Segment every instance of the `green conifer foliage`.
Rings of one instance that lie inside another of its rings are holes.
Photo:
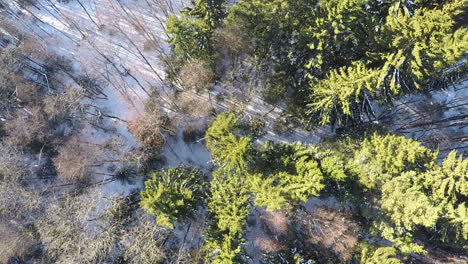
[[[414,235],[423,229],[441,241],[457,248],[466,248],[468,224],[466,204],[467,190],[468,164],[467,160],[453,152],[448,155],[441,165],[437,165],[438,152],[425,148],[417,141],[400,136],[374,134],[361,140],[341,139],[334,143],[328,142],[315,147],[299,144],[278,144],[267,142],[258,146],[248,140],[245,145],[239,144],[235,146],[233,142],[241,142],[246,138],[234,134],[239,127],[238,120],[234,115],[225,113],[219,116],[213,121],[206,135],[207,145],[218,167],[213,176],[209,211],[212,216],[212,227],[205,246],[211,250],[211,261],[218,263],[241,263],[242,250],[241,245],[245,228],[245,220],[249,213],[249,200],[255,201],[255,206],[265,206],[269,210],[292,210],[313,196],[318,196],[328,183],[328,190],[337,190],[344,193],[340,198],[355,202],[361,213],[370,223],[370,234],[390,241],[400,254],[425,253],[424,246],[414,241]],[[393,248],[383,248],[369,255],[366,263],[400,263]],[[241,146],[242,151],[238,151],[237,146]]]
[[[438,232],[442,241],[466,248],[468,240],[468,211],[466,207],[466,202],[468,198],[468,160],[460,156],[457,159],[457,153],[453,150],[444,160],[441,166],[436,166],[430,171],[424,174],[424,185],[433,201],[438,204],[443,216],[439,221],[438,225],[440,229]]]
[[[247,206],[248,201],[247,190],[245,187],[244,181],[240,175],[225,175],[222,171],[217,171],[214,176],[213,180],[211,182],[211,198],[208,206],[211,212],[214,212],[214,217],[217,221],[217,226],[220,231],[225,232],[233,236],[243,233],[245,222],[244,224],[245,217],[249,214],[249,210]]]
[[[232,263],[240,263],[238,260],[241,254],[240,244],[243,240],[245,229],[245,223],[246,217],[250,214],[248,190],[244,181],[243,175],[239,175],[238,172],[227,171],[223,169],[219,169],[213,173],[213,178],[210,186],[211,196],[209,200],[208,207],[212,220],[212,224],[208,233],[207,240],[204,245],[204,249],[208,252],[207,256],[209,261],[213,263],[227,264]]]
[[[283,186],[278,186],[281,179],[280,173],[266,178],[259,174],[249,176],[249,185],[250,189],[255,197],[255,205],[260,206],[265,206],[271,211],[280,209],[284,208],[287,202]],[[283,172],[282,174],[288,174]]]
[[[436,78],[440,76],[445,68],[454,63],[467,51],[466,47],[468,43],[467,28],[463,28],[453,32],[454,21],[453,17],[463,10],[467,5],[466,1],[459,1],[457,0],[437,8],[417,8],[403,12],[399,12],[397,7],[402,5],[398,3],[394,3],[390,9],[386,21],[385,28],[392,37],[389,48],[394,51],[382,56],[386,61],[383,70],[387,73],[384,77],[387,81],[387,85],[394,94],[400,93],[403,88],[407,90],[415,89],[422,89],[429,83],[430,79]]]
[[[210,33],[207,28],[205,28],[203,24],[198,21],[194,21],[186,17],[177,18],[176,16],[170,16],[166,26],[166,33],[170,35],[169,43],[173,46],[173,51],[177,59],[181,62],[190,59],[199,59],[206,60],[210,58]]]
[[[302,202],[306,201],[313,196],[318,196],[320,191],[325,187],[323,183],[323,175],[318,163],[313,157],[316,149],[298,144],[287,146],[281,144],[275,145],[271,143],[267,143],[258,151],[258,156],[262,157],[275,164],[277,168],[271,171],[266,171],[266,173],[261,173],[251,174],[248,178],[250,190],[255,198],[255,204],[258,206],[265,206],[270,210],[276,210],[296,207]],[[280,156],[275,158],[278,154]]]
[[[213,264],[224,264],[243,263],[239,259],[239,255],[241,254],[242,250],[237,239],[235,239],[229,235],[225,234],[221,240],[222,241],[218,241],[208,240],[204,245],[206,250],[209,251],[208,260]]]
[[[414,230],[416,226],[433,227],[435,224],[440,214],[440,210],[423,191],[422,187],[419,183],[419,177],[416,172],[412,171],[403,173],[399,176],[392,179],[384,184],[382,188],[382,196],[380,201],[382,210],[390,219],[395,226],[399,228],[403,228],[409,231]]]
[[[292,203],[304,202],[312,196],[319,196],[319,191],[323,189],[324,185],[322,184],[323,176],[321,171],[318,166],[317,162],[308,158],[309,157],[301,156],[296,162],[296,167],[297,175],[285,174],[280,177],[284,184],[284,190],[287,194],[290,201]]]
[[[388,1],[360,0],[331,0],[327,1],[309,0],[298,1],[288,0],[240,0],[230,10],[225,22],[240,25],[255,42],[255,54],[259,61],[275,71],[292,77],[287,85],[296,92],[294,102],[302,107],[314,121],[323,123],[351,122],[374,116],[371,102],[390,103],[398,96],[418,90],[444,87],[441,83],[452,68],[468,51],[468,30],[466,26],[455,27],[454,17],[468,7],[467,0],[425,1],[394,0]]]
[[[177,60],[180,64],[188,59],[199,59],[211,62],[213,55],[213,36],[215,28],[218,26],[225,15],[224,0],[197,0],[192,8],[187,8],[181,12],[180,19],[175,14],[169,17],[166,27],[166,33],[170,35],[169,43],[173,46],[173,50]]]
[[[397,258],[396,259],[397,252],[395,248],[389,247],[380,247],[371,253],[367,248],[363,250],[362,255],[361,262],[359,263],[364,264],[399,264],[403,263]]]
[[[370,69],[360,62],[356,62],[350,67],[345,66],[336,70],[332,70],[328,73],[326,78],[315,83],[312,89],[313,90],[312,101],[309,105],[309,114],[318,113],[321,119],[321,124],[334,123],[336,122],[341,123],[341,118],[346,115],[348,116],[353,115],[357,105],[362,105],[361,110],[370,105],[369,101],[370,95],[374,93],[376,88],[381,85],[380,70]]]
[[[174,222],[183,220],[192,216],[196,210],[198,206],[202,205],[204,196],[204,175],[200,170],[181,167],[177,167],[154,173],[153,172],[152,178],[146,181],[144,190],[141,193],[141,199],[140,206],[150,214],[156,216],[157,223],[168,228],[174,228]]]
[[[251,150],[251,141],[250,137],[238,137],[234,134],[234,130],[238,125],[238,119],[231,113],[224,113],[217,116],[208,129],[206,133],[206,144],[211,153],[213,159],[217,162],[219,166],[228,169],[235,169],[242,170],[246,168],[247,164],[247,156]]]
[[[321,81],[319,76],[311,76],[310,113],[319,112],[321,119],[321,123],[333,123],[347,117],[358,117],[364,113],[372,114],[372,109],[355,102],[367,102],[363,99],[374,98],[388,101],[396,95],[426,88],[434,80],[440,79],[448,67],[456,63],[468,50],[468,36],[466,27],[454,30],[454,16],[468,6],[467,0],[456,0],[445,3],[433,4],[423,1],[392,1],[388,9],[385,3],[376,9],[376,13],[370,13],[364,9],[372,10],[372,3],[368,1],[337,1],[327,1],[326,5],[332,5],[326,9],[327,18],[317,17],[315,21],[325,20],[330,22],[332,30],[323,35],[313,34],[315,40],[311,40],[311,48],[322,47],[321,43],[331,36],[335,37],[347,32],[347,36],[352,37],[358,35],[355,39],[360,41],[358,49],[364,46],[364,56],[357,61],[351,57],[348,61],[344,61],[344,65],[335,64]],[[350,13],[352,9],[361,10],[370,20],[357,17]],[[308,65],[315,65],[322,62],[323,55],[319,55]],[[334,19],[343,17],[347,18],[341,23],[333,23]],[[352,53],[357,52],[347,47],[340,47]],[[363,41],[362,36],[368,37],[371,41]],[[328,52],[333,54],[333,49],[328,48]],[[334,43],[339,43],[336,39],[329,42]],[[339,8],[347,4],[347,8]]]
[[[212,32],[220,23],[226,14],[226,11],[223,5],[226,0],[197,0],[192,8],[188,8],[182,11],[182,13],[194,18],[201,20],[207,29]]]
[[[238,126],[238,119],[231,113],[224,113],[217,116],[208,129],[205,136],[207,148],[210,150],[212,157],[218,167],[213,173],[213,177],[210,187],[211,194],[208,205],[211,221],[211,226],[204,245],[204,249],[208,252],[207,257],[211,263],[240,263],[241,253],[242,252],[240,244],[243,240],[245,229],[245,221],[250,212],[248,187],[246,183],[248,162],[252,150],[250,137],[238,137],[234,133]]]
[[[432,166],[437,159],[437,152],[433,152],[426,148],[421,146],[419,142],[400,136],[389,135],[385,136],[380,136],[375,134],[370,138],[364,140],[360,149],[356,151],[350,165],[352,171],[358,175],[362,184],[366,187],[371,189],[375,188],[379,188],[386,182],[406,171],[410,171],[423,172]]]
[[[449,203],[456,204],[459,200],[462,201],[468,197],[468,160],[463,158],[463,156],[458,157],[456,151],[452,151],[443,161],[442,166],[438,166],[426,173],[425,178],[426,184],[431,190],[433,200],[441,202],[447,200]]]
[[[413,232],[420,228],[424,228],[438,237],[442,242],[446,242],[456,247],[465,247],[468,235],[465,202],[467,198],[466,191],[468,172],[468,161],[461,156],[457,158],[456,152],[451,152],[444,160],[441,166],[437,165],[437,152],[429,150],[413,140],[391,135],[381,136],[375,134],[370,138],[364,140],[360,148],[354,151],[354,158],[346,164],[348,171],[356,175],[362,185],[366,187],[364,193],[370,202],[369,206],[370,212],[366,217],[372,220],[375,233],[392,242],[405,254],[412,252],[424,252],[423,246],[414,243]]]
[[[446,208],[447,211],[446,214],[448,220],[447,224],[442,226],[442,231],[441,229],[442,237],[442,241],[453,242],[460,245],[463,249],[468,250],[468,209],[465,203],[461,203],[455,208],[449,205]]]

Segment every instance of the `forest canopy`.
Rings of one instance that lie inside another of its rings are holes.
[[[13,264],[59,263],[178,264],[335,264],[468,263],[468,4],[466,0],[146,0],[0,0],[0,263]]]

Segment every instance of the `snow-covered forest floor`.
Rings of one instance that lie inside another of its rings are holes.
[[[102,144],[118,137],[120,151],[111,153],[103,151],[106,160],[113,160],[95,169],[97,181],[105,181],[110,168],[122,166],[120,159],[127,153],[137,147],[137,142],[127,127],[127,123],[144,115],[144,103],[151,94],[157,95],[158,101],[169,115],[176,115],[171,107],[175,99],[174,92],[165,82],[164,60],[171,53],[164,30],[164,24],[168,16],[176,13],[183,7],[189,4],[186,0],[174,1],[152,0],[139,1],[133,0],[80,0],[64,1],[42,0],[30,1],[0,0],[0,4],[7,8],[1,12],[2,18],[14,25],[21,33],[30,37],[40,48],[71,60],[73,68],[72,76],[85,75],[100,82],[99,94],[92,103],[100,108],[104,114],[104,129],[88,124],[80,131],[80,139],[91,144]],[[449,150],[456,149],[461,153],[468,152],[468,81],[464,81],[445,90],[407,96],[398,100],[390,110],[381,109],[373,122],[387,125],[395,132],[420,141],[427,146],[441,149],[441,155],[446,155]],[[246,118],[253,117],[265,121],[267,133],[259,139],[279,142],[317,143],[334,133],[330,127],[321,127],[308,132],[295,126],[286,133],[278,133],[273,129],[275,122],[281,118],[285,111],[280,105],[272,105],[263,100],[260,91],[240,91],[246,94],[242,103]],[[202,142],[186,143],[181,135],[188,119],[178,122],[174,135],[168,136],[161,155],[165,161],[164,166],[194,165],[209,173],[212,166],[209,153]],[[247,251],[252,256],[258,255],[261,250],[275,250],[275,242],[267,243],[265,237],[274,237],[257,226],[249,230],[250,245]],[[218,94],[237,88],[228,88],[219,83],[208,94],[192,95],[205,104],[213,104],[217,112],[232,108],[232,100],[212,101]],[[125,194],[142,187],[141,178],[129,184],[113,181],[102,185],[102,192],[107,197]],[[284,215],[267,215],[263,210],[253,213],[257,221],[272,219],[280,226]],[[79,87],[69,75],[63,74],[63,82]],[[196,121],[202,126],[207,124],[209,118],[203,117]],[[256,238],[262,238],[262,243],[256,244]],[[279,227],[276,232],[287,232]]]

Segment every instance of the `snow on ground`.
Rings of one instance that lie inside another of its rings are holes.
[[[46,0],[37,0],[34,6],[21,7],[13,0],[6,1],[13,13],[21,13],[21,28],[26,32],[34,31],[43,46],[58,54],[74,60],[73,64],[76,71],[99,79],[106,83],[103,88],[106,99],[96,99],[95,104],[108,111],[105,113],[119,119],[108,120],[108,124],[116,129],[116,134],[122,136],[126,141],[126,149],[131,149],[136,143],[133,137],[128,131],[126,122],[135,119],[144,112],[144,101],[152,89],[158,90],[161,95],[169,101],[171,96],[164,84],[164,68],[159,55],[169,50],[163,28],[166,13],[176,12],[188,1],[173,1],[175,6],[163,8],[151,5],[152,1],[81,0],[62,3]],[[201,143],[187,145],[181,139],[181,131],[178,131],[178,136],[169,138],[163,153],[166,158],[168,166],[175,166],[181,164],[193,164],[208,169],[209,154]],[[282,110],[266,103],[256,95],[251,98],[245,108],[248,115],[262,116],[269,126],[278,118]],[[285,142],[316,143],[320,141],[320,136],[296,128],[290,133],[283,135],[277,134],[268,129],[264,139]],[[108,139],[106,132],[87,127],[82,136],[88,141],[100,143]],[[218,104],[218,109],[225,109],[226,105]],[[324,134],[329,133],[323,128]],[[19,20],[13,20],[19,25]]]
[[[468,80],[464,80],[443,90],[432,91],[425,94],[417,94],[404,96],[395,102],[393,107],[382,114],[380,118],[380,122],[389,125],[391,130],[406,137],[416,139],[426,146],[440,149],[440,157],[442,158],[452,150],[457,150],[459,154],[468,153]]]
[[[127,127],[127,122],[136,118],[144,112],[144,102],[152,89],[163,86],[164,70],[159,58],[161,48],[165,49],[165,35],[160,21],[165,19],[163,14],[154,12],[155,8],[149,8],[147,4],[137,1],[123,1],[103,0],[97,1],[85,0],[62,3],[46,0],[37,0],[33,6],[21,7],[14,1],[8,0],[10,14],[16,15],[10,19],[26,33],[30,34],[34,32],[38,39],[42,40],[40,44],[57,54],[73,60],[73,65],[76,72],[100,79],[105,85],[101,88],[106,98],[97,98],[93,103],[104,110],[106,114],[117,118],[105,120],[105,126],[110,127],[115,131],[113,136],[121,136],[125,141],[123,154],[137,144]],[[87,125],[82,132],[82,137],[84,141],[95,143],[103,143],[111,138],[106,131]],[[120,193],[126,193],[142,184],[125,186],[115,181],[103,186],[103,194]],[[169,156],[170,164],[186,163],[190,160],[195,160],[199,157],[206,164],[206,149],[202,155],[187,155],[183,153],[177,154],[188,160],[177,159],[175,155]],[[179,141],[168,140],[170,145],[173,141],[175,145],[167,147],[181,151],[199,151],[199,144],[194,146],[182,146]],[[107,168],[101,168],[100,172],[104,174]],[[181,6],[171,6],[175,11]],[[182,5],[183,1],[177,1],[178,5]]]
[[[74,60],[73,64],[76,72],[100,79],[105,83],[102,88],[106,98],[94,100],[95,104],[108,111],[105,114],[118,117],[114,119],[106,119],[106,126],[114,128],[114,136],[119,136],[124,139],[123,152],[111,157],[116,158],[136,146],[136,141],[127,128],[127,122],[136,118],[144,113],[144,102],[151,90],[157,90],[161,96],[170,100],[171,96],[164,84],[164,68],[159,56],[169,50],[162,24],[167,13],[177,12],[187,1],[173,1],[176,5],[165,9],[151,4],[152,0],[143,1],[129,0],[72,0],[66,4],[50,0],[36,0],[35,6],[19,7],[14,0],[5,0],[10,8],[11,20],[28,34],[34,32],[41,45],[54,52]],[[468,81],[443,91],[432,92],[431,96],[415,95],[402,98],[390,112],[384,112],[381,122],[393,124],[391,128],[407,136],[424,140],[442,134],[450,139],[456,137],[466,137],[468,130],[468,124],[461,127],[446,127],[434,129],[428,134],[421,132],[416,128],[403,129],[406,125],[420,122],[431,111],[429,107],[424,111],[416,109],[416,102],[454,104],[459,106],[443,110],[438,120],[468,113]],[[267,133],[260,141],[290,142],[319,143],[323,138],[334,134],[330,127],[320,128],[311,133],[295,127],[289,133],[281,134],[274,132],[273,124],[281,118],[284,109],[267,103],[257,94],[252,94],[244,106],[247,117],[252,116],[265,120]],[[210,155],[202,142],[187,144],[182,140],[182,129],[180,126],[175,136],[168,137],[162,153],[166,160],[165,167],[174,167],[180,165],[189,165],[198,167],[209,173],[211,168]],[[258,220],[263,213],[254,211],[254,217],[259,223],[248,230],[247,237],[251,238],[247,250],[253,256],[258,255],[262,246],[275,250],[273,239],[270,244],[265,242],[265,234]],[[114,181],[102,186],[102,192],[107,197],[119,194],[128,194],[134,189],[142,187],[142,181],[127,185]],[[82,132],[82,138],[88,142],[103,143],[110,139],[109,133],[88,125]],[[448,144],[446,147],[467,147],[468,140]],[[228,109],[229,102],[216,102],[217,110]],[[182,226],[178,232],[179,239],[185,235],[186,226]],[[187,237],[191,241],[200,235],[197,227],[194,235]],[[100,173],[108,173],[108,166],[100,169]],[[210,96],[215,96],[220,91],[216,87]],[[312,202],[305,205],[314,207]],[[399,120],[393,119],[396,114]],[[253,263],[259,260],[254,258]]]

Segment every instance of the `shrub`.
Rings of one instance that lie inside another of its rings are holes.
[[[266,122],[260,118],[255,117],[251,117],[248,121],[248,131],[255,137],[260,137],[266,134],[265,127],[266,126]]]
[[[178,104],[178,105],[184,113],[194,117],[206,117],[213,113],[213,108],[210,103],[210,102],[203,100],[195,95],[191,93],[186,91],[186,92],[179,93],[177,98]]]
[[[231,23],[227,23],[222,29],[218,31],[216,35],[217,43],[218,47],[222,48],[226,48],[230,56],[238,56],[243,53],[248,52],[250,48],[250,42],[246,34],[238,24]]]
[[[289,134],[291,133],[293,128],[292,126],[286,117],[282,116],[284,117],[280,117],[273,125],[273,129],[276,133],[281,134]]]
[[[214,74],[210,66],[206,61],[198,59],[193,59],[186,62],[182,67],[179,73],[179,78],[183,87],[186,89],[193,90],[197,92],[202,92],[208,89],[214,78]]]
[[[44,63],[46,67],[46,71],[50,74],[56,73],[60,70],[64,71],[65,72],[72,72],[73,70],[73,61],[68,58],[64,56],[58,56],[54,54],[53,55],[47,56],[45,59]]]
[[[125,262],[130,264],[153,263],[161,263],[167,256],[164,246],[165,240],[168,237],[167,230],[155,224],[145,216],[141,216],[139,219],[138,224],[133,226],[125,235],[125,242],[125,248],[123,252],[123,258]]]
[[[24,179],[29,173],[28,169],[25,163],[23,162],[19,153],[16,149],[12,148],[0,143],[0,181],[11,182],[18,182]]]
[[[129,122],[128,127],[129,131],[134,135],[137,141],[143,149],[155,151],[159,151],[163,148],[165,141],[165,133],[171,131],[169,118],[159,110],[157,106],[153,102],[149,102],[146,106],[146,113],[138,118]]]
[[[23,65],[20,55],[17,49],[12,48],[8,48],[0,51],[0,106],[5,109],[12,103],[16,102],[15,97],[16,90],[15,73],[17,69],[21,69]]]
[[[84,146],[77,138],[74,137],[66,142],[66,144],[59,149],[59,153],[57,157],[53,158],[53,161],[58,173],[58,176],[62,179],[69,182],[76,183],[84,183],[88,182],[91,175],[91,171],[94,161],[94,154],[92,150]]]
[[[12,260],[24,260],[26,256],[31,254],[36,244],[36,242],[30,230],[24,229],[22,230],[12,224],[5,222],[0,222],[0,236],[1,240],[0,247],[0,263],[16,263]]]
[[[5,141],[8,145],[24,149],[30,148],[34,149],[40,149],[50,141],[50,128],[43,111],[39,106],[33,106],[25,115],[17,111],[14,118],[6,123],[5,128],[7,135]]]
[[[290,78],[288,76],[285,72],[281,71],[272,75],[269,79],[267,85],[263,91],[263,95],[266,101],[270,103],[275,103],[285,98],[286,93],[290,82]]]
[[[0,219],[8,219],[16,221],[21,221],[26,219],[33,220],[39,208],[40,210],[40,196],[38,192],[26,187],[19,183],[6,181],[0,181]]]
[[[134,150],[126,153],[123,158],[123,161],[126,166],[130,166],[135,165],[138,174],[146,175],[153,171],[161,169],[161,167],[165,165],[166,161],[164,156],[158,155],[149,151],[139,150]]]
[[[16,96],[22,103],[27,104],[33,105],[35,104],[39,104],[40,100],[41,100],[42,96],[39,92],[39,88],[31,84],[26,82],[21,78],[16,77],[18,78],[15,78],[16,90]]]
[[[83,111],[85,107],[83,100],[85,94],[84,90],[74,89],[76,88],[67,87],[64,93],[55,94],[50,96],[47,96],[44,100],[44,111],[48,116],[48,120],[58,121],[62,121],[66,119],[70,119],[73,113]]]
[[[199,128],[192,124],[190,124],[186,126],[183,132],[183,139],[185,143],[194,143],[198,140],[204,137],[204,130]]]

